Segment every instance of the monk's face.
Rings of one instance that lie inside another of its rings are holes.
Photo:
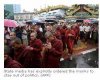
[[[52,26],[47,26],[46,29],[46,31],[52,31]]]
[[[33,34],[31,34],[30,37],[31,40],[33,40],[37,37]]]
[[[35,25],[37,26],[34,27],[35,31],[39,30],[39,26]]]
[[[10,39],[12,40],[16,38],[16,36],[14,32],[11,32],[10,35]]]
[[[13,45],[12,45],[15,50],[19,49],[21,46],[21,44],[13,43]]]
[[[47,39],[47,41],[52,42],[50,41],[54,40],[54,36],[52,35],[51,37],[50,35]]]

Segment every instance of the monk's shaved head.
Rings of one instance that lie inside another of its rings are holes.
[[[10,39],[12,40],[16,38],[16,33],[14,32],[10,32]]]
[[[10,32],[10,35],[16,35],[16,33],[14,32]]]
[[[45,37],[47,38],[53,35],[52,33],[48,31],[48,32],[45,33]]]
[[[36,32],[32,32],[30,35],[31,40],[32,40],[36,39],[37,35],[37,33]]]

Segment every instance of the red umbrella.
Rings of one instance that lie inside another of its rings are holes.
[[[18,27],[18,23],[16,21],[7,19],[4,19],[4,26],[11,27]]]

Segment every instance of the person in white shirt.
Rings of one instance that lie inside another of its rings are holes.
[[[22,38],[23,43],[26,47],[28,44],[27,32],[25,28],[26,27],[23,27]]]
[[[82,23],[80,27],[79,26],[80,32],[80,39],[82,40],[84,37],[84,25]]]
[[[90,37],[90,32],[91,28],[87,22],[84,27],[85,38],[85,42],[87,42]]]

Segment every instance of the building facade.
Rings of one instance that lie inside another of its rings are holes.
[[[14,13],[14,20],[19,21],[25,21],[32,20],[35,15],[34,13]]]
[[[65,17],[70,18],[98,18],[99,16],[99,11],[97,7],[96,9],[95,5],[93,9],[93,7],[90,7],[94,5],[88,6],[89,5],[80,4],[82,5],[77,5],[77,7],[72,7],[68,10],[70,11],[67,11],[67,16]]]

